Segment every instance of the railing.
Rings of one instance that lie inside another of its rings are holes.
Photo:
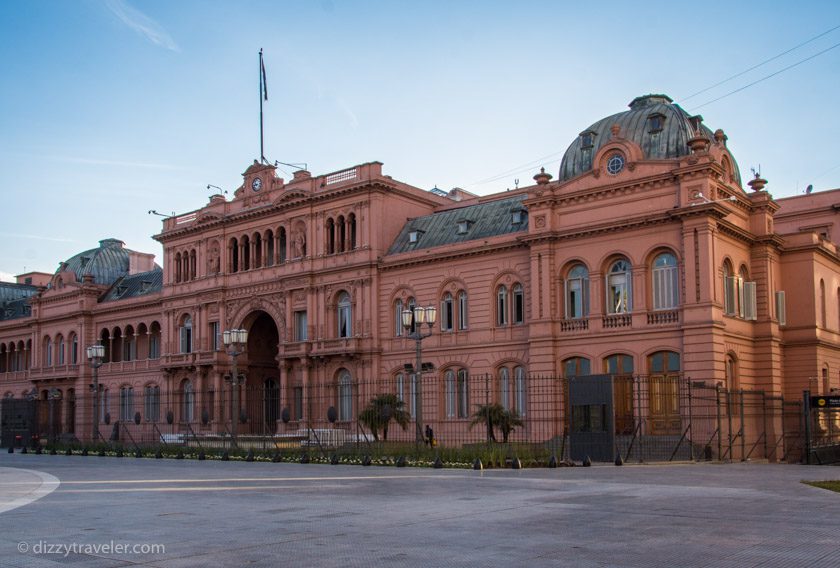
[[[584,331],[589,329],[589,320],[585,318],[578,319],[567,319],[560,322],[562,332]]]
[[[349,180],[356,179],[358,172],[358,168],[352,168],[350,169],[344,170],[330,174],[325,177],[325,184],[330,185],[338,183]]]
[[[179,216],[175,218],[175,224],[178,225],[190,223],[196,220],[197,216],[197,212],[192,212]]]
[[[632,316],[628,312],[623,314],[604,315],[602,322],[604,328],[611,328],[632,327]]]
[[[679,322],[679,310],[660,310],[658,311],[648,312],[647,317],[647,324],[652,325],[671,324]]]

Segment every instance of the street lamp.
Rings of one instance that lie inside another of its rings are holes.
[[[231,431],[232,443],[235,448],[239,415],[239,385],[237,365],[237,357],[244,352],[247,342],[248,334],[247,330],[241,329],[223,331],[223,343],[227,352],[232,357],[232,377],[231,381],[232,391],[232,401],[233,405],[232,414],[232,427]]]
[[[422,407],[422,340],[432,335],[432,329],[436,320],[436,307],[430,306],[403,310],[401,316],[403,326],[408,334],[408,338],[415,340],[416,344],[416,363],[414,369],[416,401],[415,405],[416,437],[416,443],[418,444],[424,441],[425,437],[423,426]],[[422,323],[427,323],[429,330],[426,334],[422,332]],[[414,331],[410,332],[413,325]]]
[[[102,366],[105,353],[104,345],[96,344],[86,348],[86,354],[93,372],[93,385],[92,389],[94,394],[93,407],[93,438],[94,444],[99,438],[99,395],[98,368]]]

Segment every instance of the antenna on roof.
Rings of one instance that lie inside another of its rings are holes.
[[[306,170],[308,169],[307,164],[308,163],[286,163],[276,160],[274,162],[275,167],[279,165],[283,165],[299,169]]]
[[[154,210],[149,210],[148,213],[150,215],[155,215],[167,218],[176,216],[174,210],[171,215],[168,215],[162,214],[153,209]]]
[[[517,178],[514,180],[515,184],[515,189],[518,189],[519,181],[519,179]]]
[[[805,193],[807,194],[811,194],[813,190],[813,184],[809,184],[806,188]]]
[[[207,184],[207,189],[214,188],[218,190],[223,194],[228,194],[228,191],[221,188],[221,187],[211,184]]]

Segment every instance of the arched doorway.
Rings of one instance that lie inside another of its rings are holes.
[[[244,364],[241,368],[245,376],[245,383],[241,397],[246,423],[239,428],[240,432],[247,432],[253,434],[271,434],[275,432],[280,414],[280,373],[277,359],[279,340],[279,334],[277,324],[269,314],[263,311],[255,311],[246,316],[242,327],[248,330],[248,341]]]

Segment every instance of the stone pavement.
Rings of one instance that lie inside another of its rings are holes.
[[[840,494],[803,485],[800,480],[840,479],[840,468],[765,464],[698,464],[599,466],[584,468],[473,471],[373,467],[6,454],[0,454],[0,504],[14,498],[10,490],[21,492],[49,481],[30,472],[56,476],[61,486],[26,505],[0,513],[0,566],[25,567],[86,566],[96,567],[143,566],[174,568],[189,566],[411,566],[751,567],[840,566]],[[159,544],[166,548],[143,554]]]

